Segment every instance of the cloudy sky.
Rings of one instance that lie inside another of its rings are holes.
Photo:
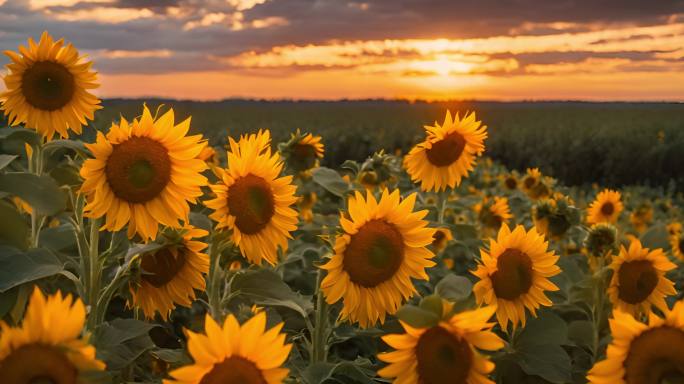
[[[132,97],[159,96],[183,99],[218,99],[230,97],[327,99],[350,98],[503,99],[684,100],[684,0],[245,0],[0,0],[0,50],[14,50],[30,36],[37,38],[43,30],[72,42],[95,62],[103,86],[97,91],[101,97]]]

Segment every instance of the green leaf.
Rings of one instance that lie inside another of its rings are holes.
[[[19,156],[14,155],[0,154],[0,169],[1,171],[3,169]]]
[[[313,181],[321,186],[329,192],[339,197],[343,197],[350,187],[335,170],[324,167],[320,167],[313,170],[312,173]]]
[[[66,205],[66,196],[59,187],[54,179],[47,175],[41,176],[23,172],[0,174],[0,191],[4,191],[12,194],[18,196],[29,204],[37,211],[46,215],[53,215],[65,209]]]
[[[108,370],[112,371],[119,370],[126,367],[132,363],[145,352],[156,347],[149,335],[149,331],[157,325],[133,319],[116,319],[112,321],[101,325],[95,330],[94,337],[95,345],[99,358],[105,361]]]
[[[594,330],[594,326],[591,321],[583,320],[578,320],[570,323],[568,327],[568,339],[573,342],[578,346],[587,347],[593,351]]]
[[[36,131],[24,128],[14,128],[9,127],[5,128],[0,128],[0,139],[4,141],[5,140],[9,140],[16,139],[31,144],[32,146],[36,145],[40,143],[40,138],[36,132]]]
[[[43,149],[47,154],[51,154],[60,149],[68,149],[76,152],[84,158],[89,156],[90,152],[85,146],[85,143],[81,141],[70,140],[66,139],[61,139],[59,140],[54,140],[44,144]]]
[[[532,346],[553,344],[554,345],[561,345],[567,343],[567,338],[568,332],[567,325],[563,319],[550,310],[538,311],[538,317],[528,319],[527,324],[519,336],[516,341],[515,349],[524,349]]]
[[[248,296],[252,298],[256,304],[267,306],[278,306],[288,308],[297,312],[303,317],[307,317],[313,311],[313,307],[310,296],[302,295],[294,291],[283,281],[279,275],[271,270],[265,269],[252,269],[235,275],[231,281],[231,292],[235,295],[239,294]]]
[[[60,186],[64,185],[71,186],[76,186],[81,184],[82,180],[80,176],[78,168],[71,164],[64,163],[57,166],[50,171],[50,175]]]
[[[346,361],[335,364],[331,363],[317,363],[309,365],[302,373],[302,378],[306,384],[343,383],[372,384],[377,383],[371,378],[375,376],[375,372],[370,368],[370,362],[366,359],[360,358],[353,362]]]
[[[459,240],[472,239],[479,238],[478,230],[474,225],[464,224],[456,224],[452,226],[454,238]]]
[[[40,239],[39,243],[44,247],[56,251],[64,251],[76,248],[76,240],[74,234],[74,230],[71,224],[63,224],[56,227],[50,227],[42,229],[40,233]]]
[[[400,308],[396,315],[401,320],[413,327],[420,328],[431,327],[439,323],[440,318],[433,312],[422,308],[410,305],[405,305]]]
[[[5,201],[0,201],[0,217],[2,218],[0,221],[0,241],[20,249],[27,249],[28,245],[28,238],[30,233],[30,229],[23,215],[19,213],[13,205]]]
[[[434,313],[438,318],[442,318],[443,314],[443,306],[442,299],[437,295],[433,294],[426,297],[421,300],[419,305],[421,309]]]
[[[659,224],[651,227],[642,235],[640,239],[643,246],[650,249],[654,249],[658,248],[667,249],[670,247],[669,240],[669,235],[666,228],[666,224]]]
[[[48,249],[40,248],[36,248],[23,252],[14,248],[4,246],[0,246],[0,273],[0,293],[22,284],[58,274],[63,270],[63,266],[59,259]]]
[[[572,381],[572,370],[570,358],[564,349],[558,345],[533,345],[516,352],[519,364],[525,373],[542,377],[544,379],[553,383],[567,383]]]
[[[446,276],[439,281],[435,287],[435,292],[441,297],[452,302],[457,302],[465,299],[469,297],[472,291],[472,283],[466,277],[458,275],[452,273]]]

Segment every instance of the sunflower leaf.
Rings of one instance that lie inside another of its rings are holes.
[[[53,178],[47,175],[39,176],[34,174],[22,172],[0,174],[0,191],[4,191],[14,195],[19,196],[40,213],[47,215],[53,215],[65,209],[66,205],[66,197]]]
[[[457,275],[452,273],[441,279],[435,286],[435,292],[441,297],[452,302],[457,302],[465,299],[469,297],[472,291],[472,282],[466,277]]]
[[[344,197],[349,188],[349,186],[335,170],[324,167],[318,167],[312,171],[313,181],[321,186],[329,192],[339,197]]]
[[[516,352],[518,359],[518,363],[525,373],[538,376],[552,383],[567,383],[572,381],[572,368],[570,358],[562,346],[556,345],[533,345]]]
[[[563,319],[550,310],[543,310],[538,313],[538,317],[528,319],[526,326],[520,334],[516,341],[515,349],[523,349],[534,346],[541,345],[561,345],[567,343],[568,331],[567,325]]]
[[[434,312],[418,307],[410,305],[405,305],[400,308],[396,315],[399,319],[415,328],[422,328],[434,326],[438,323],[440,319]]]
[[[17,128],[7,127],[0,129],[0,139],[4,140],[8,140],[17,139],[32,145],[36,145],[40,142],[40,138],[36,132],[36,131],[24,128]]]
[[[0,221],[0,243],[4,243],[22,249],[26,249],[28,246],[28,239],[30,231],[26,219],[17,210],[13,205],[5,201],[0,201],[0,217],[3,217]]]
[[[276,306],[288,308],[297,312],[303,317],[307,317],[313,311],[313,307],[310,296],[302,295],[292,290],[282,279],[278,274],[271,270],[262,269],[260,270],[248,270],[242,273],[236,274],[231,281],[231,294],[248,296],[254,300],[256,304],[267,306]]]
[[[36,248],[23,252],[15,248],[4,246],[0,246],[0,274],[0,293],[4,292],[19,285],[40,279],[58,274],[63,270],[63,265],[57,257],[50,250],[42,248]]]
[[[115,319],[96,328],[94,336],[94,344],[98,353],[98,357],[106,363],[109,370],[119,370],[131,364],[144,353],[156,347],[148,332],[157,325],[133,319]]]
[[[0,169],[1,171],[3,169],[19,156],[14,155],[0,154]]]

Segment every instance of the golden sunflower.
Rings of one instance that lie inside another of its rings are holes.
[[[444,190],[448,187],[453,188],[460,184],[461,180],[474,168],[475,158],[483,153],[485,148],[484,141],[487,137],[487,126],[481,126],[481,122],[476,120],[475,113],[467,113],[462,120],[457,113],[453,120],[451,114],[448,110],[442,127],[436,121],[434,126],[424,126],[427,134],[426,140],[412,148],[405,158],[404,165],[412,180],[421,183],[421,188],[425,191],[436,190],[434,191]]]
[[[517,190],[519,186],[519,182],[517,174],[513,172],[509,174],[505,175],[501,175],[502,184],[505,189],[509,191],[513,191]]]
[[[312,223],[314,215],[313,214],[313,208],[317,201],[317,194],[314,192],[308,192],[303,195],[299,198],[298,205],[303,222]]]
[[[405,323],[401,323],[407,333],[382,336],[383,341],[397,350],[378,355],[379,359],[390,364],[378,371],[379,376],[386,378],[396,378],[394,382],[404,384],[485,384],[494,383],[486,377],[494,370],[495,365],[485,356],[479,353],[477,349],[493,351],[503,348],[504,343],[491,329],[495,323],[488,323],[496,309],[491,306],[455,314],[449,319],[429,328],[414,328]]]
[[[88,203],[84,209],[87,217],[97,218],[107,215],[103,229],[118,231],[128,223],[128,235],[132,238],[137,232],[144,240],[156,238],[158,223],[171,227],[180,228],[179,220],[188,221],[189,208],[188,201],[193,203],[202,195],[201,186],[207,185],[207,179],[200,174],[208,167],[198,156],[207,143],[201,141],[202,135],[186,136],[190,125],[190,118],[174,127],[174,114],[172,109],[155,121],[148,108],[144,105],[142,117],[129,122],[122,118],[120,125],[113,124],[106,136],[98,131],[96,144],[86,144],[95,157],[84,162],[79,174],[85,179],[80,191],[87,195]]]
[[[620,192],[607,189],[605,189],[597,195],[596,199],[591,204],[588,209],[587,221],[589,225],[606,222],[611,223],[616,223],[620,214],[623,209],[623,204],[621,201],[621,196]]]
[[[152,252],[146,253],[140,256],[140,264],[142,271],[140,278],[129,287],[133,299],[128,303],[128,307],[138,307],[142,309],[146,317],[150,319],[154,318],[155,312],[159,312],[163,319],[167,319],[170,312],[178,305],[189,307],[195,299],[195,290],[205,290],[204,274],[208,273],[209,267],[209,256],[202,252],[208,244],[195,240],[209,235],[207,231],[195,228],[188,225],[181,232],[180,241],[173,242],[170,238],[170,243]]]
[[[653,209],[651,205],[647,203],[641,203],[630,215],[630,222],[635,230],[640,233],[644,232],[651,223],[653,219]]]
[[[220,230],[227,228],[232,230],[232,240],[240,249],[243,256],[254,264],[260,264],[264,260],[273,266],[278,260],[278,247],[283,251],[287,250],[290,233],[297,228],[298,214],[291,206],[299,200],[295,195],[296,187],[292,183],[292,176],[278,177],[284,165],[277,153],[272,154],[270,147],[270,132],[261,130],[259,133],[241,137],[238,143],[230,138],[231,152],[228,153],[228,168],[220,172],[221,183],[210,186],[217,198],[205,202],[206,206],[214,210],[210,217],[218,223],[215,229]]]
[[[670,243],[673,255],[680,260],[684,262],[684,236],[681,234],[677,234],[670,237]]]
[[[503,329],[507,329],[509,319],[515,329],[518,323],[526,324],[525,307],[536,317],[536,310],[542,305],[551,307],[552,303],[546,296],[544,291],[555,291],[560,289],[547,278],[560,274],[560,269],[556,264],[558,257],[552,251],[548,251],[548,242],[533,228],[527,233],[523,226],[519,225],[511,232],[507,224],[503,224],[499,231],[497,239],[490,239],[489,252],[481,248],[481,260],[477,269],[471,272],[481,280],[472,287],[478,304],[497,305],[496,317]]]
[[[492,199],[485,197],[482,202],[475,205],[474,210],[478,215],[479,219],[483,226],[489,229],[498,230],[502,224],[508,222],[513,216],[510,212],[510,210],[507,197],[499,197],[497,196]]]
[[[447,246],[449,241],[453,240],[453,236],[450,230],[445,227],[440,228],[436,228],[436,229],[433,235],[433,239],[431,245],[435,253],[441,253]]]
[[[540,183],[543,176],[542,175],[538,168],[528,168],[524,177],[522,181],[522,186],[523,190],[527,192],[531,190]]]
[[[195,363],[182,367],[168,373],[174,380],[164,380],[164,384],[180,383],[191,384],[279,384],[288,375],[289,370],[281,367],[289,355],[292,345],[285,343],[286,334],[280,332],[285,323],[281,323],[266,331],[266,313],[259,311],[241,326],[232,314],[225,319],[222,327],[207,314],[205,322],[206,335],[187,331],[187,348]]]
[[[656,249],[652,251],[647,248],[643,248],[640,240],[634,239],[628,249],[621,245],[619,255],[613,257],[610,267],[614,272],[607,292],[615,308],[634,315],[643,313],[647,314],[651,312],[651,305],[663,311],[668,308],[664,297],[677,294],[673,283],[665,277],[665,273],[676,268],[675,264],[669,261],[662,249]]]
[[[286,159],[287,165],[297,172],[302,172],[308,170],[317,166],[319,160],[323,158],[324,154],[324,147],[321,136],[315,136],[310,133],[304,135],[298,130],[292,135],[290,140],[281,147],[281,151]]]
[[[70,295],[63,297],[60,291],[50,296],[44,296],[38,287],[35,287],[24,316],[22,327],[12,328],[0,320],[0,377],[3,383],[9,384],[48,383],[70,384],[83,383],[84,379],[79,377],[82,372],[104,370],[105,364],[95,358],[95,348],[87,343],[87,338],[80,339],[85,320],[85,307],[80,299],[75,299]]]
[[[394,314],[402,303],[416,293],[411,278],[428,280],[425,268],[435,265],[430,259],[435,255],[425,247],[432,243],[434,230],[427,227],[428,222],[422,219],[428,214],[427,210],[413,212],[416,196],[415,192],[401,201],[398,189],[390,193],[385,188],[379,202],[368,191],[366,199],[357,191],[354,197],[350,197],[348,203],[348,217],[342,214],[340,221],[344,233],[336,238],[334,255],[322,268],[329,272],[321,283],[321,287],[330,305],[344,298],[344,305],[340,315],[341,319],[360,324],[364,328],[374,325],[378,320],[383,324],[387,314]]]
[[[22,123],[28,128],[33,129],[50,141],[56,132],[63,138],[67,138],[69,129],[78,134],[82,133],[82,126],[87,124],[87,120],[94,120],[94,111],[101,108],[99,100],[88,90],[98,88],[96,72],[91,71],[92,62],[86,61],[71,44],[64,45],[63,38],[55,42],[47,32],[43,33],[37,45],[31,37],[28,41],[28,47],[19,46],[19,53],[12,51],[4,51],[11,61],[7,66],[8,73],[3,79],[7,90],[0,95],[0,102],[11,127]]]
[[[613,312],[613,318],[609,320],[613,340],[607,348],[605,360],[596,363],[589,372],[587,378],[591,384],[657,384],[665,382],[674,383],[681,383],[684,376],[684,323],[684,302],[680,301],[675,303],[672,311],[665,309],[665,318],[661,318],[653,314],[649,317],[648,324],[641,323],[629,314],[618,310]]]
[[[673,236],[682,234],[682,223],[678,221],[674,221],[667,225],[667,230],[670,236]]]

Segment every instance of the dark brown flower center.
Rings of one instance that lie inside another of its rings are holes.
[[[537,183],[537,179],[536,178],[532,176],[529,176],[525,178],[524,183],[525,187],[529,189],[530,188],[531,188]]]
[[[175,278],[186,263],[185,249],[178,249],[175,253],[169,248],[164,248],[155,252],[146,254],[142,257],[141,266],[143,270],[142,279],[154,286],[158,288],[164,286]]]
[[[684,237],[681,237],[678,243],[679,251],[682,253],[684,253]]]
[[[434,232],[433,236],[433,240],[432,244],[434,245],[438,245],[442,243],[442,242],[446,237],[445,233],[443,231],[439,230],[438,230]]]
[[[315,149],[312,145],[299,143],[292,146],[292,154],[289,159],[290,165],[292,168],[298,171],[303,171],[312,168],[315,164],[317,158]]]
[[[107,182],[116,197],[130,203],[144,203],[157,197],[164,189],[170,180],[171,174],[171,160],[165,147],[157,141],[146,137],[133,137],[119,144],[113,145],[112,152],[107,160],[105,171]]]
[[[505,179],[505,184],[507,188],[512,190],[517,188],[517,180],[513,177],[509,177]]]
[[[51,61],[39,61],[26,69],[22,76],[22,93],[29,104],[38,109],[52,111],[60,109],[69,103],[72,99],[75,92],[76,83],[74,77],[68,69],[62,65]]]
[[[615,210],[614,204],[611,202],[605,202],[601,207],[600,212],[605,216],[611,216]]]
[[[238,356],[232,356],[219,363],[214,365],[211,371],[210,371],[202,377],[200,384],[268,384],[258,367],[252,362]]]
[[[396,226],[385,221],[376,219],[368,222],[361,227],[356,234],[352,235],[350,242],[345,251],[343,261],[344,269],[349,275],[352,282],[368,288],[376,286],[392,277],[400,267],[404,257],[404,245],[402,236]]]
[[[621,300],[630,304],[637,304],[642,302],[648,298],[658,284],[659,277],[651,261],[645,260],[638,260],[623,263],[618,272],[619,296]]]
[[[267,181],[260,177],[250,174],[235,180],[233,185],[229,187],[228,194],[228,206],[230,214],[236,217],[235,223],[237,227],[242,233],[250,235],[258,233],[267,226],[275,212],[275,202],[272,190]]]
[[[650,329],[637,336],[630,344],[628,354],[624,362],[626,384],[659,384],[663,382],[674,383],[684,383],[684,377],[684,335],[684,331],[670,326],[663,326]]]
[[[460,158],[466,144],[465,138],[460,133],[453,132],[444,137],[443,139],[432,144],[431,148],[426,150],[426,154],[429,161],[431,163],[435,166],[440,167],[448,166]]]
[[[532,285],[533,277],[532,261],[528,255],[516,249],[506,249],[499,257],[497,261],[497,271],[490,275],[495,293],[498,298],[509,300],[514,300],[523,294],[527,293]]]
[[[55,347],[41,344],[27,344],[11,352],[4,360],[0,361],[0,377],[3,384],[36,384],[40,383],[47,384],[77,384],[78,371],[65,354]]]
[[[452,334],[441,326],[436,326],[423,333],[418,340],[416,347],[417,370],[420,384],[465,384],[469,374],[473,361],[473,353],[470,346],[467,341],[457,336]]]

